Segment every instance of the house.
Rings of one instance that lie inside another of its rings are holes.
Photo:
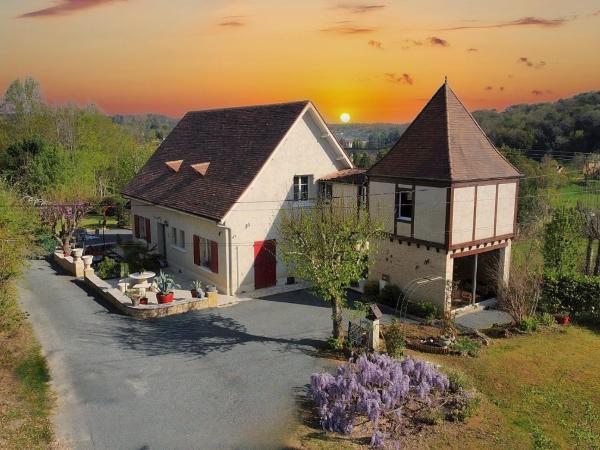
[[[398,285],[408,292],[411,300],[429,300],[445,311],[495,296],[499,282],[507,281],[509,274],[511,243],[514,236],[519,179],[521,175],[497,150],[446,82],[439,89],[385,157],[368,170],[369,207],[372,217],[378,218],[384,226],[387,237],[379,246],[369,278]]]
[[[285,210],[294,205],[306,205],[317,197],[321,185],[318,179],[353,168],[351,161],[336,140],[311,101],[210,110],[187,113],[140,171],[121,193],[130,200],[135,238],[154,244],[170,265],[186,274],[217,286],[219,291],[230,295],[290,282],[286,269],[278,256],[278,222]],[[332,185],[322,184],[334,195],[339,195]]]

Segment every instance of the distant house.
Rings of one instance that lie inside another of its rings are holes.
[[[292,204],[302,205],[311,202],[323,189],[323,194],[338,195],[338,182],[320,184],[319,179],[352,168],[352,163],[331,133],[313,104],[308,101],[291,103],[200,111],[187,113],[145,165],[123,191],[123,195],[131,200],[131,210],[135,237],[155,245],[170,265],[192,276],[213,284],[223,293],[234,294],[289,282],[287,270],[278,257],[278,239],[277,224],[284,210]]]
[[[369,277],[385,283],[395,283],[411,293],[411,300],[429,300],[439,305],[442,310],[448,310],[473,303],[495,295],[499,281],[508,279],[510,262],[511,242],[515,232],[518,186],[521,175],[496,149],[448,85],[444,83],[385,157],[368,170],[370,213],[382,221],[388,236],[380,246]]]

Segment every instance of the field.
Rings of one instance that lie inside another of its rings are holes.
[[[476,358],[424,354],[408,351],[414,357],[435,362],[445,368],[450,368],[464,372],[484,397],[478,416],[471,418],[466,425],[443,423],[435,426],[428,432],[407,441],[403,448],[493,449],[498,448],[525,449],[600,449],[600,359],[591,355],[600,355],[600,333],[577,325],[528,336],[493,340],[490,346],[482,349]],[[357,443],[349,442],[338,435],[322,431],[312,422],[307,421],[299,429],[295,444],[296,448],[319,449],[350,448],[366,448]]]

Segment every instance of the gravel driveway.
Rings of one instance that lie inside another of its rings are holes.
[[[307,293],[302,291],[249,301],[227,308],[191,312],[182,315],[142,321],[118,315],[90,294],[72,277],[57,274],[47,261],[34,261],[20,284],[20,294],[23,310],[28,312],[49,363],[58,403],[55,418],[60,443],[70,449],[218,449],[283,448],[295,426],[298,396],[302,395],[310,374],[331,364],[314,355],[315,348],[329,335],[331,326],[330,309]]]

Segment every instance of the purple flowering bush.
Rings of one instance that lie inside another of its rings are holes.
[[[382,448],[386,438],[398,438],[406,418],[416,417],[421,410],[442,407],[454,395],[451,391],[448,377],[436,369],[432,364],[409,357],[399,360],[383,354],[375,353],[369,356],[363,355],[356,360],[339,366],[335,375],[328,373],[316,373],[312,375],[308,395],[316,404],[322,429],[349,435],[359,426],[370,423],[371,437],[371,447]]]

